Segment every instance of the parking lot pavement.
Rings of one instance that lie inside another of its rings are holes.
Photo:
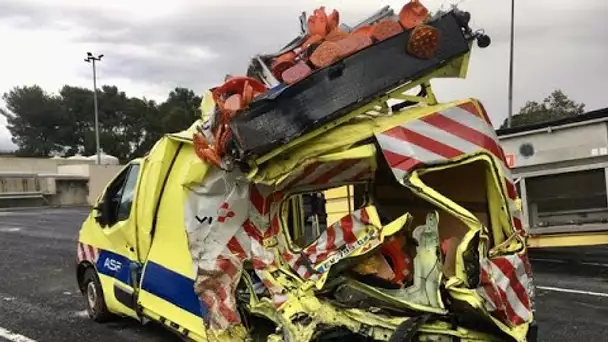
[[[77,230],[89,211],[85,209],[40,209],[42,210],[0,211],[0,341],[23,342],[72,341],[105,341],[109,342],[136,341],[178,341],[175,337],[156,325],[142,326],[131,320],[118,320],[112,323],[101,325],[89,320],[84,309],[84,301],[76,286],[74,268]],[[536,305],[540,341],[602,341],[608,333],[608,248],[570,248],[557,250],[532,251],[531,256],[537,287]]]
[[[77,288],[74,268],[75,264],[77,231],[88,213],[88,209],[45,209],[39,210],[0,211],[0,341],[5,340],[15,342],[78,341],[105,341],[110,342],[133,341],[179,341],[174,336],[158,326],[152,325],[141,326],[138,322],[130,320],[122,320],[102,325],[94,323],[86,315],[83,298]]]
[[[570,247],[557,249],[533,250],[529,254],[533,265],[534,276],[537,287],[537,317],[540,323],[540,341],[604,341],[608,333],[608,277],[608,247]]]

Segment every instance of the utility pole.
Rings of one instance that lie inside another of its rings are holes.
[[[514,60],[513,62],[514,56],[514,20],[515,4],[515,0],[511,0],[511,16],[510,39],[510,49],[509,72],[509,78],[508,101],[508,110],[507,127],[510,128],[512,127],[513,99],[513,78]]]
[[[85,62],[92,63],[93,73],[93,91],[94,105],[95,127],[96,146],[97,164],[101,164],[101,154],[99,132],[98,106],[97,99],[96,74],[96,61],[101,61],[103,54],[96,56],[94,56],[91,52],[87,52],[87,58],[85,58]]]

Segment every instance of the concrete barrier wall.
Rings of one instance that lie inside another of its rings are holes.
[[[94,161],[80,160],[57,159],[43,158],[33,158],[11,157],[6,157],[0,156],[0,171],[32,172],[37,173],[57,173],[58,167],[60,165],[90,164],[94,164]]]
[[[50,159],[46,158],[45,159],[39,158],[28,158],[6,157],[0,157],[0,171],[30,172],[53,173],[57,173],[57,160]]]
[[[57,192],[55,196],[51,196],[50,200],[57,205],[64,206],[80,206],[89,204],[87,200],[89,193],[86,180],[57,180]]]
[[[88,195],[87,200],[89,204],[93,205],[98,197],[103,191],[107,185],[124,167],[120,165],[89,165]]]
[[[45,204],[60,206],[93,205],[106,186],[124,166],[118,165],[98,165],[79,161],[55,160],[51,159],[0,157],[0,207],[31,206],[40,205],[40,200],[46,200]]]

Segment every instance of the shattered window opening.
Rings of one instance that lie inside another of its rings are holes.
[[[479,220],[488,236],[489,242],[488,248],[491,249],[506,241],[514,232],[512,224],[513,207],[515,203],[509,204],[507,194],[502,190],[503,182],[511,183],[510,175],[506,174],[501,176],[495,168],[495,162],[478,156],[472,156],[453,165],[442,166],[420,170],[420,181],[469,212]],[[450,214],[450,220],[461,222],[454,214]],[[469,229],[465,224],[461,223],[464,233]],[[457,182],[446,182],[445,179],[457,179]],[[513,191],[518,191],[513,184]]]
[[[310,246],[326,231],[328,227],[335,223],[345,216],[351,214],[356,210],[363,207],[367,202],[367,184],[359,182],[328,188],[324,188],[313,191],[302,192],[291,195],[284,203],[282,208],[283,216],[283,226],[287,228],[290,247],[294,252],[300,251]]]

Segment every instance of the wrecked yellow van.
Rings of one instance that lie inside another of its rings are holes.
[[[438,57],[413,63],[403,49],[410,37],[409,31],[372,46],[325,70],[319,70],[294,85],[272,89],[252,64],[247,82],[261,82],[270,89],[232,116],[224,128],[218,128],[219,102],[215,90],[207,92],[200,107],[204,116],[185,132],[164,136],[145,157],[131,162],[109,183],[79,233],[77,279],[91,319],[102,322],[117,315],[158,322],[188,341],[330,341],[340,339],[368,341],[535,341],[532,276],[526,250],[526,233],[522,227],[516,189],[488,116],[479,102],[471,99],[438,104],[429,82],[435,77],[465,77],[472,41],[478,38],[458,20],[458,13],[450,11],[426,23],[440,30],[444,40],[453,35],[450,46],[438,48]],[[401,47],[400,67],[387,62],[372,71],[384,82],[352,82],[373,70],[367,58],[376,58],[382,51],[361,55],[375,48],[390,49],[388,43]],[[226,153],[209,156],[221,145]],[[229,132],[226,139],[216,132]],[[418,88],[416,96],[407,93]]]

